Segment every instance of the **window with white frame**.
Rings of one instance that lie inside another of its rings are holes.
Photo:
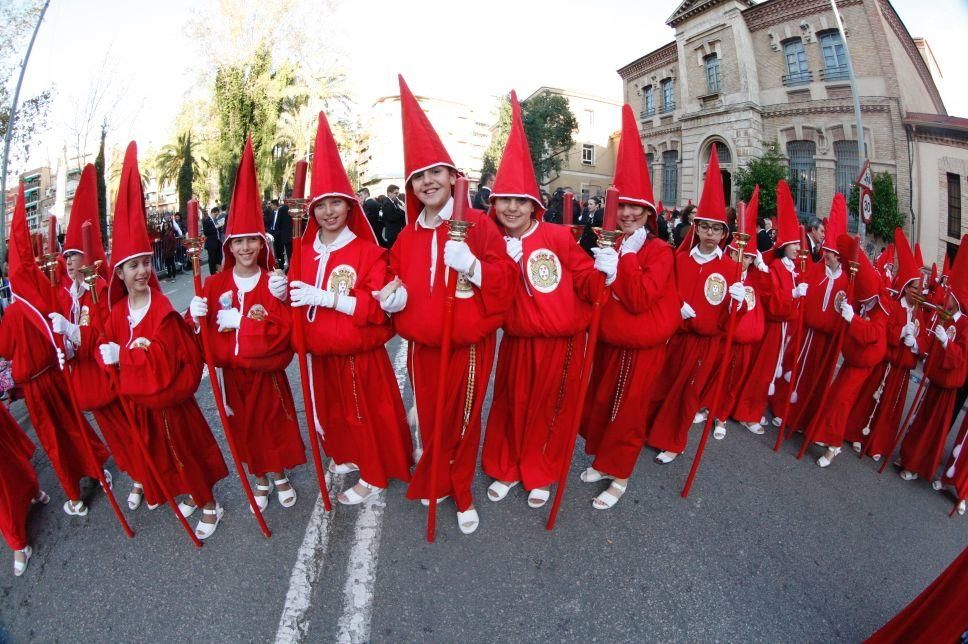
[[[660,82],[663,101],[662,112],[669,112],[675,110],[674,85],[673,78],[668,78]]]
[[[595,152],[594,145],[590,144],[583,144],[581,151],[581,161],[582,165],[594,165],[595,161]]]
[[[704,57],[707,87],[707,93],[712,94],[721,92],[721,84],[720,61],[718,55],[714,53]]]
[[[845,48],[839,31],[830,31],[821,34],[819,39],[824,60],[823,80],[840,80],[848,77]]]
[[[649,85],[643,88],[644,104],[645,116],[654,116],[655,112],[655,104],[654,89],[652,85]]]

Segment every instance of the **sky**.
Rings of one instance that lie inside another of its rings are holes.
[[[664,24],[680,0],[557,0],[494,0],[490,3],[430,0],[303,0],[313,31],[330,48],[338,51],[360,114],[379,96],[396,93],[396,73],[403,73],[414,93],[453,99],[476,105],[488,105],[512,88],[525,97],[540,86],[560,87],[622,101],[622,85],[616,69],[675,38],[673,30]],[[148,2],[144,0],[52,0],[29,62],[23,96],[53,84],[57,93],[50,118],[50,130],[34,148],[32,165],[54,165],[65,144],[72,150],[85,134],[96,143],[102,113],[109,112],[109,146],[137,139],[140,149],[155,149],[174,139],[173,122],[184,99],[207,88],[197,87],[202,50],[197,25],[206,2],[233,2],[226,0]],[[963,70],[962,42],[968,26],[968,0],[894,0],[894,5],[913,36],[927,37],[944,75],[941,91],[949,113],[968,117],[968,74]],[[92,110],[88,103],[96,86],[106,98]]]

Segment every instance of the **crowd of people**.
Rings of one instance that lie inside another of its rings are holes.
[[[730,418],[754,435],[777,431],[777,445],[799,431],[804,449],[819,445],[818,466],[830,467],[844,446],[887,462],[900,444],[900,476],[952,487],[964,513],[968,487],[964,425],[949,455],[943,453],[968,368],[968,321],[960,309],[968,299],[968,254],[930,276],[899,229],[891,252],[871,262],[847,233],[845,198],[837,194],[826,222],[811,222],[809,238],[802,238],[787,183],[777,185],[777,221],[758,217],[758,194],[729,216],[714,150],[699,203],[671,213],[655,203],[640,134],[630,107],[625,106],[611,204],[593,196],[573,213],[573,227],[560,225],[564,194],[539,191],[516,97],[512,94],[512,126],[498,171],[483,181],[474,207],[454,199],[461,173],[401,77],[405,181],[375,199],[351,186],[325,115],[319,116],[304,233],[296,238],[286,204],[260,202],[251,143],[243,149],[224,232],[211,211],[202,220],[210,274],[184,314],[175,311],[161,290],[153,267],[135,144],[126,152],[115,210],[110,270],[99,238],[93,166],[82,173],[60,261],[53,267],[56,284],[39,267],[28,235],[22,190],[12,222],[9,275],[16,298],[0,322],[0,355],[10,360],[37,435],[63,488],[65,513],[83,517],[88,510],[79,485],[85,476],[109,486],[108,458],[132,480],[127,509],[170,503],[181,523],[198,512],[194,538],[209,539],[225,514],[213,490],[229,469],[196,398],[204,356],[218,368],[212,383],[226,412],[225,431],[253,483],[251,511],[262,512],[274,494],[281,507],[292,507],[298,496],[286,473],[308,461],[286,368],[295,356],[304,359],[310,446],[320,443],[330,473],[359,475],[335,496],[342,505],[362,504],[398,479],[425,506],[453,498],[459,531],[470,535],[481,523],[471,486],[478,468],[485,391],[496,368],[480,466],[489,479],[487,500],[500,503],[518,484],[526,490],[528,508],[543,508],[570,461],[577,427],[592,462],[579,479],[596,487],[592,508],[607,511],[625,495],[643,448],[654,450],[657,464],[671,463],[686,451],[692,426],[709,421],[714,439],[724,440]],[[49,502],[30,464],[34,446],[4,407],[0,412],[0,528],[14,554],[15,575],[23,574],[32,552],[25,535],[30,506]],[[408,341],[407,369],[415,406],[407,413],[385,345],[394,334]],[[911,373],[923,359],[925,377],[909,418],[905,411]],[[93,413],[99,436],[78,409]]]

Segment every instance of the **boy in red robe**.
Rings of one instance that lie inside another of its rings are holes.
[[[736,280],[736,263],[724,256],[722,246],[728,233],[722,183],[715,146],[711,152],[700,202],[696,210],[694,233],[676,253],[676,286],[681,303],[680,312],[682,326],[669,345],[664,375],[658,382],[652,398],[658,405],[646,438],[646,444],[659,451],[655,461],[661,464],[670,463],[686,449],[690,425],[706,420],[703,396],[721,359],[722,339],[729,314],[728,299],[741,304],[746,294],[744,284]]]
[[[14,552],[14,575],[23,576],[32,553],[32,549],[27,540],[26,526],[27,516],[31,506],[37,503],[47,504],[50,500],[48,495],[40,489],[31,460],[34,450],[33,444],[10,414],[5,405],[0,405],[0,495],[0,530],[7,544]]]
[[[680,324],[679,301],[675,288],[673,248],[658,237],[653,193],[644,151],[634,115],[629,105],[623,108],[622,134],[613,182],[618,191],[618,225],[625,236],[618,248],[595,248],[595,268],[604,274],[610,292],[602,306],[601,329],[582,421],[582,434],[585,439],[585,453],[595,456],[592,465],[580,473],[581,480],[589,484],[609,478],[609,486],[592,501],[593,508],[604,510],[613,507],[625,492],[646,438],[645,414],[650,403],[652,391],[662,377],[668,341]]]
[[[315,143],[308,210],[311,215],[306,231],[297,243],[301,244],[300,280],[291,281],[289,297],[292,307],[298,307],[306,325],[306,341],[310,359],[312,404],[326,454],[334,460],[329,470],[339,474],[359,469],[359,482],[338,494],[338,502],[353,506],[379,494],[393,478],[409,482],[412,450],[411,440],[401,397],[384,344],[394,335],[388,319],[372,294],[386,285],[386,251],[379,246],[339,158],[338,148],[324,114],[320,112]]]
[[[10,251],[8,255],[9,276],[14,302],[5,310],[0,328],[0,355],[11,360],[13,379],[24,391],[26,405],[37,437],[48,456],[55,473],[68,499],[63,506],[64,512],[73,516],[86,516],[88,509],[81,497],[79,481],[84,477],[95,478],[110,455],[86,420],[79,424],[70,399],[62,367],[64,356],[56,346],[54,336],[48,325],[50,310],[50,281],[36,265],[27,225],[23,186],[21,185],[11,225]],[[92,446],[96,462],[90,462],[85,441]],[[110,474],[105,470],[103,475],[110,482]]]
[[[392,314],[397,332],[410,343],[409,372],[426,456],[432,449],[444,305],[451,268],[458,276],[451,354],[447,359],[447,385],[450,389],[444,400],[441,439],[435,466],[437,489],[430,490],[430,458],[420,459],[406,496],[429,503],[430,498],[454,495],[459,529],[467,535],[475,531],[480,523],[471,492],[480,440],[482,406],[496,348],[496,332],[512,302],[510,297],[520,269],[507,254],[506,243],[494,223],[483,212],[469,209],[465,219],[473,224],[464,241],[448,240],[446,223],[453,214],[452,188],[459,173],[425,114],[401,77],[400,84],[408,221],[391,250],[390,269],[395,278],[381,293],[382,310]]]
[[[490,213],[503,231],[508,255],[520,268],[499,351],[493,396],[482,453],[482,470],[496,480],[488,487],[488,499],[499,502],[520,482],[528,492],[528,506],[536,509],[544,506],[550,495],[550,485],[559,478],[569,447],[571,424],[577,411],[579,379],[590,311],[589,303],[602,291],[602,278],[567,227],[540,222],[544,213],[516,95],[511,92],[512,120],[510,133],[490,196]]]
[[[106,330],[107,342],[98,346],[102,362],[108,369],[119,369],[120,395],[128,399],[152,460],[168,491],[174,495],[189,495],[178,507],[187,518],[202,504],[204,513],[196,526],[196,537],[206,539],[214,533],[225,511],[213,496],[213,486],[228,473],[220,450],[194,397],[202,373],[202,357],[190,327],[175,310],[162,292],[152,268],[152,249],[147,233],[136,145],[132,141],[126,151],[115,209],[112,250],[114,264],[108,295],[111,308]],[[147,478],[144,482],[144,495],[148,504],[157,505],[165,501],[156,483]]]
[[[268,507],[269,497],[274,487],[280,504],[287,509],[295,504],[297,496],[284,471],[307,462],[300,432],[293,397],[285,371],[293,356],[290,340],[291,315],[278,296],[285,297],[285,279],[281,277],[282,289],[276,288],[277,297],[271,291],[272,285],[280,282],[279,276],[270,276],[270,267],[274,265],[265,232],[251,139],[247,139],[238,170],[226,227],[221,270],[204,281],[204,297],[194,296],[190,306],[190,314],[197,324],[208,324],[215,365],[220,368],[230,432],[234,434],[240,460],[246,464],[257,481],[253,493],[260,511]]]

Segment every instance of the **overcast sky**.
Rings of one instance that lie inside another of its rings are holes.
[[[414,92],[487,105],[513,87],[523,97],[542,85],[569,88],[621,101],[622,87],[615,69],[674,39],[673,30],[664,24],[679,0],[624,1],[620,0],[559,0],[553,1],[495,0],[489,3],[430,0],[334,0],[336,14],[324,20],[336,28],[335,43],[343,56],[357,104],[362,110],[379,95],[396,93],[396,73],[403,73]],[[53,83],[58,96],[51,117],[51,132],[37,148],[33,160],[42,165],[55,157],[72,128],[79,103],[89,95],[92,84],[108,77],[118,101],[113,107],[109,141],[118,144],[137,138],[142,149],[161,146],[171,138],[173,118],[197,78],[198,45],[188,36],[187,20],[198,4],[183,0],[152,2],[140,0],[52,0],[28,68],[24,94]],[[968,29],[968,0],[895,0],[894,4],[912,35],[927,37],[944,75],[941,91],[949,113],[968,117],[968,74],[964,69],[963,42]],[[312,6],[322,0],[304,0]]]

